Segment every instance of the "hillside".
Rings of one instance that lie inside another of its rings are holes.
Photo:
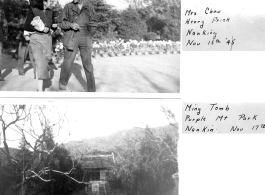
[[[172,175],[178,175],[177,152],[178,128],[168,125],[166,126],[158,127],[150,129],[152,136],[150,136],[149,131],[143,128],[136,128],[120,131],[106,137],[99,137],[91,139],[86,139],[79,141],[73,141],[66,144],[66,146],[76,160],[80,159],[82,153],[82,159],[87,159],[87,154],[100,154],[113,153],[115,161],[114,160],[113,170],[114,174],[111,175],[110,183],[114,189],[122,190],[128,194],[133,187],[134,191],[133,194],[151,195],[149,194],[158,195],[165,194],[172,195],[178,194],[178,176],[174,180]],[[154,139],[159,136],[163,141],[156,139]],[[169,139],[170,136],[173,139]]]
[[[20,157],[19,153],[20,149],[12,148],[10,146],[9,150],[10,156],[11,156],[17,159],[18,158]],[[2,148],[0,150],[0,166],[1,164],[4,165],[7,163],[7,157],[5,153],[2,151],[6,149]]]
[[[128,142],[132,141],[141,140],[145,135],[145,129],[143,128],[135,128],[131,129],[119,131],[109,136],[105,137],[98,137],[89,139],[85,139],[78,141],[72,141],[65,144],[66,148],[72,153],[76,153],[78,151],[82,153],[91,153],[95,151],[97,152],[110,153],[114,151],[118,148],[124,148],[126,147]],[[168,126],[157,127],[150,130],[154,133],[154,134],[163,137],[167,134],[171,135],[174,134],[176,135],[178,130],[172,126],[170,125],[166,125]]]

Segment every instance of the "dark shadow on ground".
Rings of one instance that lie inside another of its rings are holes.
[[[111,92],[148,93],[174,93],[179,92],[180,85],[179,72],[179,56],[167,55],[169,56],[144,56],[112,58],[99,59],[92,61],[94,67],[97,92]],[[5,59],[3,59],[4,70],[2,72],[6,71],[8,76],[5,78],[6,82],[0,82],[0,89],[8,91],[10,89],[14,91],[23,91],[23,88],[35,91],[35,83],[33,71],[29,71],[32,67],[29,62],[25,67],[27,73],[24,77],[18,76],[18,70],[13,71],[17,66],[17,61],[12,59],[10,55],[5,55]],[[86,79],[81,60],[74,63],[71,71],[74,76],[69,79],[68,88],[65,92],[74,91],[82,92],[86,90],[87,86]],[[45,91],[59,91],[59,78],[62,64],[57,63],[55,67],[57,66],[58,70],[52,69],[52,80],[44,81]],[[12,73],[8,73],[8,72],[11,68]],[[28,82],[34,82],[34,84]]]
[[[53,80],[55,71],[59,70],[58,69],[54,63],[50,61],[48,64],[49,64],[50,72],[49,70],[50,78],[45,80],[44,80],[43,85],[44,91],[47,87],[48,88],[52,87],[52,83],[53,85],[52,80]]]
[[[2,76],[3,78],[7,77],[13,70],[14,69],[18,68],[17,67],[17,60],[12,59],[12,56],[5,54],[2,54],[2,59],[3,57],[2,61],[0,63],[2,63],[1,66],[2,72],[1,70]],[[5,61],[3,61],[3,59],[10,61],[12,61],[11,65],[10,63],[5,63]],[[5,55],[5,57],[3,56]]]
[[[166,88],[160,86],[154,82],[152,81],[151,80],[147,75],[146,77],[146,74],[141,73],[143,72],[138,71],[138,72],[142,77],[146,81],[152,86],[152,88],[156,90],[156,92],[162,93],[166,93],[168,91],[164,89]]]
[[[10,68],[6,68],[5,70],[4,68],[4,72],[2,68],[2,75],[1,73],[2,78],[4,78],[8,76],[12,71],[12,69]]]
[[[69,81],[72,75],[73,74],[76,78],[77,80],[81,85],[85,92],[86,90],[87,92],[87,84],[85,79],[84,79],[81,71],[83,67],[81,67],[83,66],[77,63],[73,63],[73,65],[71,69],[71,74],[69,79]],[[59,66],[58,65],[58,69],[59,67],[61,72],[61,66],[62,68],[63,63]]]
[[[33,68],[32,63],[29,63],[27,67],[25,68],[24,69],[24,73],[25,73],[31,69]]]
[[[101,90],[106,84],[104,77],[105,79],[106,77],[106,71],[102,71],[99,78],[96,73],[95,75],[94,73],[95,79],[96,90],[101,91]],[[93,67],[95,67],[95,65],[94,63],[93,66]],[[94,69],[95,72],[95,68]],[[115,92],[114,90],[113,92]]]
[[[82,86],[85,91],[87,91],[87,83],[85,79],[83,77],[81,70],[82,70],[82,66],[80,64],[74,63],[72,67],[72,73],[76,78],[78,81]]]
[[[156,73],[161,75],[162,76],[167,77],[167,80],[171,80],[172,81],[172,85],[176,87],[176,92],[179,93],[180,91],[180,76],[179,72],[177,75],[171,75],[167,73],[155,70],[153,71],[156,72]]]
[[[102,59],[97,60],[95,66],[97,67],[95,76],[96,78],[96,82],[97,90],[101,91],[114,92],[149,93],[179,93],[180,89],[180,85],[179,56],[175,55],[163,55],[161,56],[141,56],[131,57],[112,58],[108,59],[107,66],[105,64]]]
[[[148,76],[144,73],[135,67],[133,67],[135,73],[137,73],[150,85],[156,92],[161,93],[174,93],[178,91],[179,91],[179,81],[177,81],[177,79],[171,75],[166,73],[154,70],[151,71],[153,71],[153,75],[155,75],[159,78],[163,79],[163,82],[157,82],[157,79],[155,83],[154,81],[155,79],[152,80],[153,77],[152,74]],[[137,86],[135,86],[139,91],[142,89]],[[172,89],[172,85],[175,89],[174,91],[170,90],[171,87]],[[170,91],[172,92],[169,92]]]
[[[2,71],[2,77],[4,78],[8,76],[11,72],[15,70],[15,72],[16,70],[18,75],[18,69],[17,71],[18,65],[18,60],[13,58],[12,55],[8,54],[2,54],[6,56],[2,58],[5,59],[5,61],[2,61],[1,67]],[[28,64],[29,65],[25,68],[24,68],[24,73],[25,73],[31,69],[33,68],[31,61],[30,63],[27,63],[24,64],[24,67]],[[5,63],[6,60],[7,62],[8,60],[8,63]]]
[[[43,86],[44,92],[46,88],[50,88],[52,85],[52,80],[54,76],[54,69],[52,69],[49,71],[50,77],[49,79],[45,79],[43,82]]]

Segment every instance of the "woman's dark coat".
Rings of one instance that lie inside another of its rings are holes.
[[[33,19],[35,16],[39,16],[40,18],[43,22],[45,26],[45,27],[50,28],[52,27],[53,17],[53,11],[49,9],[46,9],[44,13],[43,8],[44,10],[43,4],[43,0],[32,0],[31,9],[29,9],[26,21],[24,25],[24,29],[31,32],[38,31],[30,24]]]

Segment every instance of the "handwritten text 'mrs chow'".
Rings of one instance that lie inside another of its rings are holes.
[[[189,37],[185,45],[188,46],[200,46],[204,44],[207,44],[208,46],[217,45],[221,45],[226,44],[229,46],[231,51],[235,41],[235,40],[233,36],[224,37],[220,36],[220,34],[218,36],[218,31],[221,35],[224,32],[221,28],[221,32],[220,30],[221,24],[228,23],[231,21],[230,17],[224,16],[224,13],[221,12],[221,10],[215,9],[209,8],[211,7],[206,7],[203,13],[199,13],[190,9],[185,10],[185,14],[184,25],[187,26],[187,30],[184,32],[184,36]],[[206,38],[201,38],[201,37],[205,37]]]
[[[189,16],[188,17],[186,20],[185,24],[189,25],[190,24],[199,24],[201,29],[203,29],[204,25],[204,20],[200,20],[196,19],[197,13],[197,12],[190,10],[186,10],[185,15],[185,16]],[[230,22],[230,17],[221,18],[218,16],[214,16],[211,21],[211,23],[229,22]],[[207,7],[204,12],[205,14],[210,16],[212,14],[220,14],[221,12],[221,10],[214,10],[208,7]],[[190,18],[193,17],[193,19]],[[195,20],[194,18],[195,16]]]

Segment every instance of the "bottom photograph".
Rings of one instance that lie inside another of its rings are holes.
[[[177,195],[179,183],[178,154],[179,127],[181,120],[181,102],[177,99],[109,99],[48,100],[12,101],[0,103],[0,194],[7,195],[50,195],[54,194],[59,195],[144,195]]]

